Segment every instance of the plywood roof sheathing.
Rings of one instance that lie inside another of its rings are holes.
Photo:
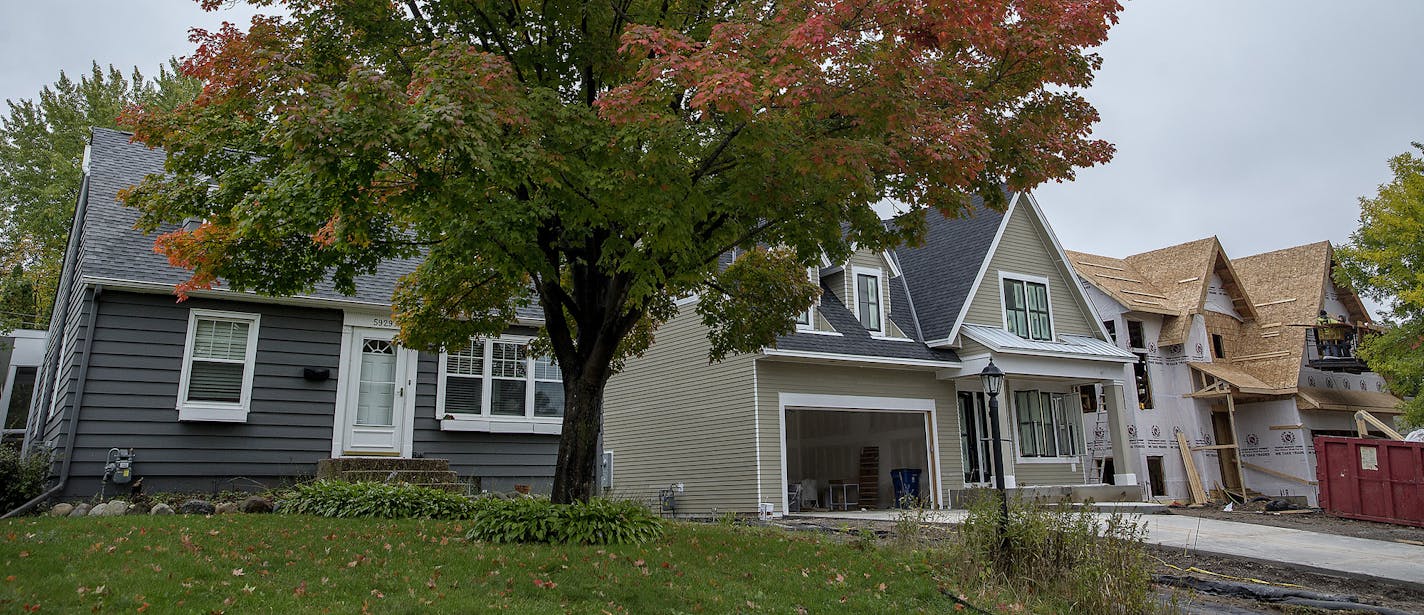
[[[1124,268],[1100,263],[1092,262],[1082,261],[1076,264],[1083,266],[1089,266],[1112,270],[1117,271],[1124,271]]]
[[[1163,295],[1139,291],[1131,290],[1122,290],[1121,292],[1128,294],[1137,295],[1155,298],[1160,299],[1167,299],[1167,297]]]

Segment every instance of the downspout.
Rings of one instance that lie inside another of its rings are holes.
[[[89,301],[89,313],[86,320],[85,339],[80,368],[75,385],[75,399],[69,414],[69,427],[64,448],[64,455],[58,483],[47,491],[12,510],[0,515],[0,519],[11,518],[25,513],[46,500],[62,492],[67,485],[73,458],[73,449],[79,427],[80,414],[82,407],[92,346],[95,336],[94,327],[97,315],[99,298],[103,290],[102,285],[97,285],[92,288]]]

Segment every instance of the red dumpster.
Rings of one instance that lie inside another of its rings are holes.
[[[1320,505],[1330,514],[1343,517],[1424,527],[1424,443],[1375,439],[1319,436],[1314,439]]]

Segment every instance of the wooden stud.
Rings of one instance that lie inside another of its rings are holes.
[[[1274,425],[1269,427],[1269,429],[1274,430],[1291,430],[1298,429],[1302,428],[1303,424],[1295,424],[1293,425]]]
[[[1233,396],[1227,394],[1226,399],[1229,420],[1229,424],[1233,442],[1239,442],[1239,438],[1236,426],[1234,408],[1234,401]],[[1242,499],[1243,503],[1248,501],[1244,479],[1244,472],[1239,449],[1234,456],[1238,477],[1240,483]]]
[[[1238,449],[1238,444],[1224,444],[1222,445],[1217,445],[1197,446],[1191,447],[1191,451],[1215,450],[1232,449]]]
[[[1205,504],[1208,500],[1199,474],[1191,454],[1191,449],[1183,433],[1179,431],[1176,434],[1189,484],[1193,504]]]
[[[1312,481],[1282,472],[1247,462],[1241,462],[1241,466],[1278,478],[1308,485],[1318,485],[1317,481]]]

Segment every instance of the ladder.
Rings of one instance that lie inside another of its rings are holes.
[[[1088,484],[1103,483],[1103,475],[1105,467],[1105,460],[1111,456],[1111,435],[1108,422],[1108,416],[1104,396],[1098,384],[1088,385],[1092,387],[1096,406],[1094,427],[1091,433],[1091,440],[1085,437],[1085,441],[1089,442],[1088,451],[1088,460],[1084,468],[1084,482]],[[1099,442],[1097,433],[1103,433],[1103,442]]]

